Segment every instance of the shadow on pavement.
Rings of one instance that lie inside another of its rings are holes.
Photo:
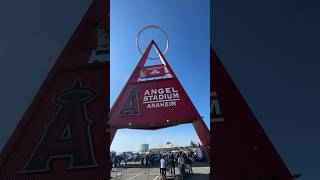
[[[192,167],[208,167],[211,165],[207,162],[193,162],[192,165]]]
[[[195,173],[192,175],[185,175],[184,180],[208,180],[210,179],[208,174],[199,174]],[[179,180],[179,176],[174,177],[176,178],[172,178],[175,180]]]

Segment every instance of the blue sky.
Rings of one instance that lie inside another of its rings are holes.
[[[135,40],[140,29],[147,25],[158,25],[166,31],[169,37],[170,45],[168,53],[165,56],[171,66],[191,99],[209,128],[210,84],[209,54],[210,36],[210,13],[209,0],[196,1],[192,0],[180,1],[164,0],[160,1],[152,0],[141,0],[137,1],[125,0],[111,0],[111,66],[111,83],[110,87],[111,105],[113,104],[139,60],[141,56],[135,44]],[[191,124],[187,124],[154,131],[122,129],[118,131],[111,146],[111,150],[120,151],[139,150],[140,144],[147,142],[152,147],[157,147],[169,141],[176,145],[189,145],[191,140],[198,142],[198,138]]]

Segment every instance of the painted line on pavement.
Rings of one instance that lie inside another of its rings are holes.
[[[138,176],[142,175],[143,174],[140,174],[133,176],[127,179],[128,180],[130,180]]]
[[[160,176],[158,175],[154,178],[152,179],[155,180]]]

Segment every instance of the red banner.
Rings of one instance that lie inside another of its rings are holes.
[[[140,78],[147,78],[152,77],[163,76],[165,75],[165,71],[164,66],[162,63],[161,65],[157,65],[149,66],[144,67],[142,71],[141,69],[140,76]]]

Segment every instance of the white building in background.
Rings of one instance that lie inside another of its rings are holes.
[[[164,148],[173,148],[174,147],[172,143],[170,142],[168,142],[166,143]]]
[[[140,152],[143,152],[141,153],[149,151],[149,144],[141,144],[140,147]]]

